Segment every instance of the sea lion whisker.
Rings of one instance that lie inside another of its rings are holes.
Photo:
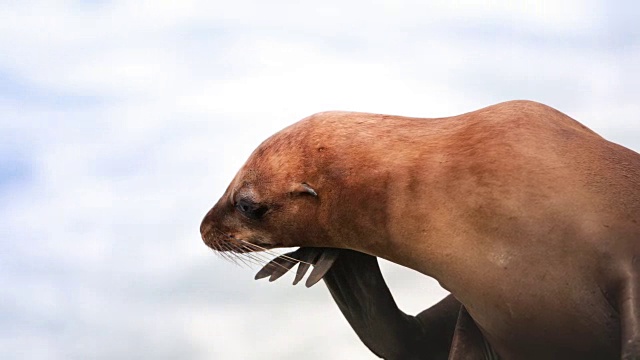
[[[260,265],[264,268],[271,270],[270,274],[278,273],[281,275],[276,275],[271,282],[287,272],[296,265],[299,261],[293,261],[289,259],[279,256],[275,259],[271,260],[265,255],[258,255],[254,252],[252,253],[243,253],[240,254],[249,257],[255,264]]]
[[[237,250],[242,250],[242,249],[237,242],[238,239],[236,239],[232,236],[225,233],[216,228],[212,229],[227,238],[231,239],[231,241],[223,242],[219,244],[220,249],[217,249],[224,258],[235,263],[239,265],[237,261],[238,260],[242,261],[242,263],[248,266],[244,259],[237,255]],[[256,262],[257,265],[261,265],[265,262]]]
[[[237,239],[241,242],[247,246],[247,248],[253,251],[266,251],[267,249],[261,246],[252,243],[242,239]]]
[[[262,266],[266,264],[270,261],[268,256],[261,254],[255,250],[266,251],[270,254],[275,254],[276,256],[280,256],[280,254],[269,251],[259,246],[227,234],[214,227],[212,230],[229,239],[229,241],[223,242],[218,242],[213,244],[213,248],[217,255],[237,265],[242,267],[243,264],[249,267],[252,265],[258,265]],[[297,263],[297,260],[286,256],[286,260]],[[209,234],[205,238],[206,239],[210,238]]]
[[[274,256],[279,257],[285,260],[296,263],[305,263],[310,265],[314,265],[311,263],[294,258],[289,256],[285,254],[280,254],[277,252],[270,249],[265,248],[256,244],[251,243],[241,239],[237,239],[244,243],[248,246],[253,250],[258,250],[265,253],[265,258],[268,254],[270,256]]]
[[[220,230],[214,227],[213,230],[215,230],[217,232],[221,235],[227,238],[231,239],[235,239],[234,236],[228,234],[223,232]]]
[[[224,259],[224,258],[221,252],[216,249],[212,248],[211,250],[215,255],[216,256],[221,258]]]
[[[277,256],[285,260],[292,262],[299,263],[303,264],[314,265],[314,263],[309,262],[299,259],[291,257],[285,254],[278,254],[278,253],[274,251],[269,250],[265,252],[271,256]]]
[[[254,251],[250,251],[254,249],[252,249],[246,245],[243,244],[242,247],[244,249],[249,250],[249,251],[242,254],[243,255],[258,260],[263,264],[267,263],[269,260],[269,258],[263,254]]]
[[[250,250],[252,250],[252,249],[244,244],[240,244],[240,248],[244,250],[248,250],[248,251],[238,254],[238,256],[246,257],[246,258],[250,259],[259,265],[263,265],[269,260],[267,259],[266,259],[261,255]]]
[[[239,265],[236,259],[230,256],[229,255],[225,250],[221,255],[222,255],[225,260],[232,263],[236,265]]]
[[[213,249],[217,256],[219,256],[224,259],[235,263],[235,261],[229,257],[228,251],[231,250],[229,247],[227,242],[220,242],[214,241],[208,243],[212,244],[209,246]],[[212,230],[223,236],[228,237],[229,236],[213,226]],[[204,239],[207,243],[213,234],[209,233],[204,236]]]
[[[238,251],[234,252],[232,256],[236,257],[242,261],[246,264],[245,260],[250,262],[253,265],[257,265],[264,266],[270,260],[263,255],[254,251],[251,247],[247,246],[246,242],[241,242],[237,243],[232,243],[233,249]],[[246,249],[248,251],[242,251]]]
[[[221,244],[222,249],[221,254],[229,261],[239,266],[241,266],[239,262],[238,261],[238,256],[236,256],[234,251],[233,251],[235,248],[233,243],[227,242]]]
[[[241,244],[240,244],[236,242],[227,242],[227,248],[229,251],[229,256],[236,257],[240,257],[239,253],[243,253],[242,248]]]
[[[232,256],[240,262],[245,266],[250,268],[252,264],[253,265],[256,265],[252,260],[251,258],[247,257],[240,256],[239,254],[235,253],[234,252]]]
[[[224,245],[215,243],[213,244],[212,245],[212,249],[216,255],[224,259],[226,259],[226,255],[224,251],[223,250],[223,246]]]
[[[280,261],[285,261],[291,263],[290,265],[284,265],[279,262],[274,262],[270,260],[267,256],[256,252],[250,253],[243,253],[242,255],[248,256],[255,260],[258,265],[262,265],[264,267],[268,266],[270,267],[277,266],[287,271],[298,263],[298,261],[293,261],[280,255],[278,257]],[[246,245],[245,248],[249,248]]]

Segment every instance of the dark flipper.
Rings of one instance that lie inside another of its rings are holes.
[[[299,250],[278,257],[272,260],[268,263],[255,275],[254,279],[256,280],[268,277],[270,282],[275,281],[287,272],[297,264],[300,257]]]
[[[269,277],[269,281],[274,281],[279,278],[291,269],[297,264],[299,265],[293,284],[296,285],[304,276],[312,264],[314,268],[306,282],[306,287],[311,287],[321,279],[331,267],[341,250],[332,248],[308,248],[304,247],[282,255],[272,260],[263,267],[254,277],[257,280],[267,277]]]
[[[386,359],[447,359],[458,315],[461,305],[453,296],[448,296],[437,304],[414,317],[403,313],[397,306],[382,276],[376,257],[350,250],[319,248],[302,248],[285,255],[314,264],[314,270],[307,281],[309,287],[322,277],[346,319],[366,346],[377,355]],[[294,284],[301,280],[309,266],[301,262]],[[274,269],[268,265],[259,272],[265,278]]]
[[[311,273],[307,279],[306,284],[305,282],[306,287],[311,287],[325,276],[326,276],[327,272],[331,269],[339,254],[342,250],[331,248],[325,248],[315,264],[313,271]]]
[[[338,258],[329,272],[325,275],[324,280],[341,311],[360,338],[370,350],[380,357],[387,359],[447,359],[460,304],[453,296],[449,296],[429,309],[425,310],[417,317],[407,315],[398,308],[382,276],[376,257],[350,250],[341,250]]]
[[[298,282],[303,279],[304,276],[312,264],[308,263],[303,263],[301,262],[298,267],[298,269],[295,277],[293,283],[293,285],[297,285]]]

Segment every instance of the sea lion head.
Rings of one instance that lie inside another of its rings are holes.
[[[242,253],[281,247],[297,246],[301,243],[312,244],[314,239],[325,238],[317,223],[317,213],[320,201],[320,197],[314,184],[317,179],[314,171],[313,158],[305,155],[308,150],[305,131],[301,130],[299,125],[293,125],[266,140],[254,151],[235,177],[221,198],[203,219],[200,229],[202,238],[206,245],[215,250]]]

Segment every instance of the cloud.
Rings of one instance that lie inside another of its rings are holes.
[[[242,358],[374,358],[351,331],[322,285],[309,289],[289,286],[286,279],[272,284],[252,281],[252,270],[239,268],[216,258],[199,240],[198,224],[253,149],[270,134],[314,112],[336,109],[431,117],[453,115],[512,98],[529,98],[553,105],[610,138],[638,151],[640,135],[636,65],[640,59],[640,36],[628,18],[637,5],[627,4],[629,11],[620,11],[614,3],[573,1],[552,4],[500,2],[322,2],[311,5],[292,2],[126,2],[23,1],[0,8],[0,196],[0,235],[6,242],[0,257],[0,352],[8,359],[131,358],[237,359]],[[383,268],[401,307],[409,313],[417,313],[444,295],[433,280],[387,263]]]

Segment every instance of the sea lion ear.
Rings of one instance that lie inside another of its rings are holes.
[[[292,193],[303,194],[308,194],[313,196],[316,197],[318,196],[317,192],[309,185],[306,183],[301,183],[296,185],[292,191]]]

